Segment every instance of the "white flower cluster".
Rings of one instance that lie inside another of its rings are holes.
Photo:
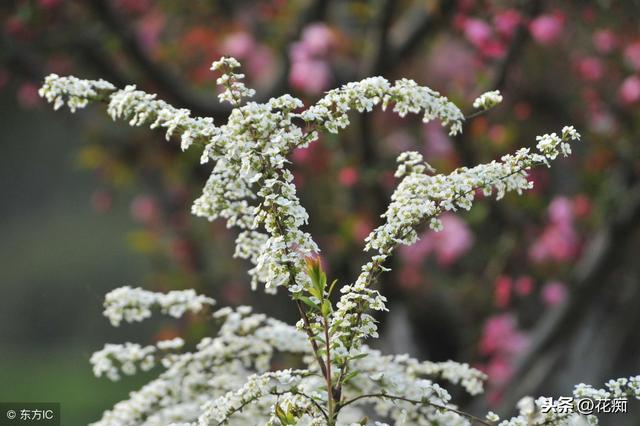
[[[594,415],[585,416],[578,413],[577,407],[571,410],[544,410],[545,406],[548,402],[548,398],[542,397],[535,399],[531,397],[525,397],[518,402],[519,413],[516,417],[500,422],[498,426],[523,426],[538,425],[561,426],[586,425],[598,425],[598,418]],[[583,399],[591,399],[595,401],[602,399],[612,400],[618,398],[640,400],[640,376],[633,376],[628,378],[621,378],[609,381],[605,384],[605,388],[598,388],[582,383],[575,386],[573,393],[574,402]]]
[[[474,100],[473,104],[473,108],[486,110],[494,107],[502,102],[503,98],[499,90],[489,91],[484,93]]]
[[[450,125],[450,135],[461,132],[464,117],[459,108],[437,92],[427,87],[420,86],[413,80],[403,79],[396,81],[393,86],[384,77],[371,77],[358,82],[351,82],[339,88],[331,90],[320,100],[301,114],[301,118],[308,122],[315,122],[330,132],[335,133],[349,125],[348,112],[353,109],[362,112],[370,112],[376,106],[381,103],[384,111],[390,103],[394,104],[393,111],[403,117],[409,113],[423,113],[423,122],[428,122],[434,119],[440,119],[444,125]]]
[[[571,126],[565,126],[562,130],[561,137],[554,133],[536,137],[537,143],[537,149],[543,153],[548,158],[552,160],[556,158],[560,152],[563,156],[567,156],[571,154],[571,147],[568,142],[572,140],[580,140],[580,134]]]
[[[123,321],[131,323],[141,321],[151,316],[151,309],[155,307],[159,308],[161,312],[177,318],[182,316],[187,311],[194,313],[200,311],[207,305],[214,305],[216,301],[203,295],[199,295],[192,289],[159,293],[137,288],[132,288],[128,286],[124,286],[111,291],[106,295],[104,305],[104,314],[110,321],[112,325],[117,326]]]
[[[294,327],[264,315],[252,313],[251,307],[233,309],[226,307],[214,312],[213,317],[223,322],[216,337],[205,337],[196,347],[196,351],[165,357],[162,363],[167,369],[154,380],[139,390],[131,393],[130,398],[115,405],[112,410],[106,412],[96,426],[166,425],[172,422],[193,422],[204,412],[200,407],[205,403],[241,388],[251,374],[267,372],[271,367],[271,360],[278,353],[296,354],[306,358],[310,348],[305,336]],[[254,407],[248,407],[246,411],[260,418],[268,417],[267,411],[261,411]],[[128,359],[126,355],[119,355],[124,361]],[[155,347],[165,346],[159,342]]]
[[[57,110],[66,104],[72,113],[79,108],[85,107],[89,101],[101,100],[101,97],[115,90],[115,86],[104,80],[83,80],[72,76],[64,77],[60,77],[54,73],[46,77],[43,85],[39,90],[39,95],[47,100],[49,103],[53,103],[54,110]]]
[[[223,75],[217,79],[217,84],[225,88],[225,90],[219,96],[220,101],[224,102],[228,102],[234,105],[238,105],[243,98],[255,96],[255,90],[247,88],[241,81],[245,78],[244,74],[231,72],[234,69],[240,67],[240,63],[234,58],[230,57],[222,57],[221,59],[213,63],[210,70],[216,71],[220,70],[223,71]]]
[[[491,163],[457,170],[448,175],[437,174],[416,151],[400,154],[396,177],[402,179],[384,216],[385,222],[368,236],[365,249],[374,252],[353,284],[341,287],[341,297],[334,309],[320,276],[310,277],[304,259],[320,252],[310,235],[301,229],[309,219],[298,198],[287,158],[294,148],[305,147],[316,139],[319,128],[335,133],[349,125],[349,111],[369,112],[379,104],[403,116],[409,113],[422,114],[423,121],[440,120],[454,135],[462,130],[463,114],[451,101],[434,91],[405,78],[392,84],[376,76],[329,91],[319,102],[303,111],[303,102],[286,94],[262,104],[243,101],[255,93],[241,82],[245,75],[234,72],[240,65],[234,58],[221,58],[211,68],[222,73],[217,82],[224,90],[219,97],[234,107],[225,125],[216,126],[210,118],[191,117],[190,110],[178,109],[130,85],[119,91],[109,82],[80,80],[73,77],[48,76],[40,92],[57,109],[66,103],[73,112],[91,101],[106,101],[111,118],[127,120],[131,126],[165,127],[167,139],[178,134],[183,151],[196,143],[203,148],[201,161],[215,164],[201,196],[193,204],[192,213],[212,220],[223,217],[229,226],[240,228],[234,255],[252,261],[252,286],[263,283],[268,292],[285,285],[299,304],[302,317],[297,328],[253,312],[250,307],[223,308],[212,314],[221,323],[217,336],[204,338],[193,352],[163,354],[181,349],[184,343],[180,338],[147,346],[131,343],[108,345],[91,357],[95,373],[113,379],[155,366],[161,351],[164,370],[158,377],[109,410],[95,426],[212,425],[231,422],[235,425],[360,425],[368,423],[363,416],[373,408],[379,420],[373,423],[384,426],[383,420],[401,424],[432,425],[468,425],[473,418],[457,409],[446,389],[435,381],[460,385],[471,395],[481,394],[485,375],[465,364],[421,362],[404,355],[385,356],[363,344],[365,338],[378,336],[372,310],[386,310],[384,297],[372,285],[397,245],[415,243],[421,226],[442,229],[438,216],[445,211],[470,208],[478,190],[500,199],[509,191],[521,192],[531,187],[525,172],[533,166],[571,153],[569,142],[581,138],[573,127],[564,127],[560,136],[553,134],[538,137],[538,153],[525,148]],[[115,326],[149,317],[153,308],[175,317],[215,304],[213,300],[189,290],[155,293],[138,288],[123,287],[107,294],[104,313]],[[638,396],[639,377],[608,382],[608,391],[578,385],[575,395],[588,396],[604,394]],[[503,425],[522,425],[538,413],[535,400],[524,400],[520,414]],[[302,369],[273,371],[274,358],[284,354],[298,359]],[[499,92],[487,92],[473,103],[476,108],[488,108],[503,100]],[[499,421],[494,413],[487,414],[489,421]]]
[[[142,371],[147,371],[153,368],[156,364],[156,355],[158,350],[162,351],[177,350],[183,347],[184,343],[183,339],[179,338],[174,339],[160,341],[155,345],[142,346],[138,344],[128,342],[124,344],[106,344],[103,349],[94,353],[91,358],[90,361],[93,366],[93,371],[96,378],[105,375],[109,380],[116,381],[120,379],[120,371],[128,376],[137,373],[137,364]],[[167,360],[172,359],[168,356]]]

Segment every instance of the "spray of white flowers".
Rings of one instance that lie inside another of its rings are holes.
[[[96,426],[154,425],[387,425],[484,425],[574,424],[582,418],[577,414],[542,413],[539,398],[520,401],[518,417],[502,421],[492,412],[481,418],[459,410],[444,384],[459,386],[472,396],[482,393],[485,374],[467,365],[450,361],[442,363],[420,361],[405,355],[386,356],[366,345],[366,339],[378,337],[372,311],[386,310],[386,299],[374,286],[396,246],[415,243],[422,228],[443,229],[439,216],[446,211],[471,208],[478,193],[500,199],[508,192],[520,193],[533,187],[526,171],[571,153],[570,144],[581,138],[572,126],[538,137],[536,151],[525,147],[492,163],[458,169],[447,175],[437,174],[417,152],[403,152],[398,158],[397,185],[381,225],[366,238],[365,250],[372,254],[353,283],[339,286],[328,280],[318,259],[319,247],[303,228],[309,217],[296,192],[287,156],[295,148],[303,148],[317,140],[320,131],[338,132],[349,125],[349,111],[367,112],[379,105],[400,115],[421,114],[424,122],[439,120],[453,135],[461,132],[464,116],[458,107],[437,92],[406,79],[392,83],[381,77],[368,78],[330,91],[315,104],[305,109],[302,101],[287,94],[261,104],[247,100],[256,93],[244,85],[237,59],[221,58],[211,69],[222,74],[217,81],[223,90],[218,99],[233,106],[227,123],[217,126],[211,118],[193,117],[187,109],[179,109],[131,85],[120,90],[104,80],[95,81],[49,75],[39,93],[58,109],[66,104],[72,112],[93,102],[106,102],[109,115],[115,120],[126,120],[130,125],[166,128],[166,138],[179,137],[183,151],[196,146],[202,151],[201,161],[213,163],[211,175],[191,212],[210,221],[223,217],[229,227],[238,228],[235,256],[249,260],[254,266],[249,272],[253,288],[262,285],[268,293],[286,287],[301,316],[296,327],[252,311],[251,307],[224,307],[210,314],[220,324],[217,336],[204,338],[192,352],[180,352],[185,342],[176,339],[146,346],[131,343],[108,345],[91,358],[95,374],[117,380],[122,373],[129,374],[161,365],[164,370],[158,377],[103,414]],[[147,319],[155,308],[174,317],[211,308],[215,302],[190,290],[161,294],[124,286],[106,295],[105,314],[114,325]],[[640,397],[639,377],[609,382],[608,390],[579,385],[574,394]],[[499,92],[487,92],[472,103],[483,111],[502,102]],[[297,369],[273,370],[273,359],[284,354],[297,358]],[[336,286],[341,294],[336,305],[330,300]],[[593,416],[584,421],[597,422]]]

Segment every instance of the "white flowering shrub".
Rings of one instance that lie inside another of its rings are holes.
[[[119,90],[108,82],[49,75],[39,93],[57,108],[67,105],[72,112],[94,101],[105,102],[110,116],[136,126],[165,127],[167,137],[180,136],[182,150],[197,146],[202,151],[201,162],[214,164],[201,196],[193,203],[192,212],[209,220],[224,218],[228,226],[238,228],[235,255],[254,264],[249,272],[253,289],[262,285],[267,292],[285,289],[300,313],[300,321],[294,326],[252,311],[251,307],[221,308],[211,314],[220,324],[218,335],[202,339],[193,352],[181,352],[184,341],[176,339],[147,346],[131,343],[106,346],[90,358],[96,375],[114,379],[159,365],[164,369],[158,377],[106,412],[95,425],[107,426],[150,425],[356,425],[375,424],[440,425],[497,424],[501,420],[492,412],[481,419],[458,409],[444,383],[460,387],[472,396],[482,393],[485,374],[469,366],[451,361],[440,363],[420,361],[405,355],[385,356],[365,343],[378,335],[372,312],[386,310],[385,297],[376,290],[376,280],[386,269],[385,263],[399,245],[414,243],[422,226],[442,230],[441,213],[471,207],[478,193],[501,199],[508,191],[520,193],[532,187],[526,171],[571,153],[570,144],[581,137],[571,126],[537,138],[536,151],[525,147],[492,163],[459,169],[447,175],[437,174],[416,151],[400,154],[395,176],[400,180],[380,225],[365,240],[365,250],[372,255],[352,284],[340,285],[328,280],[318,260],[319,247],[303,228],[309,217],[297,195],[287,155],[295,148],[302,148],[314,142],[321,131],[337,133],[349,125],[349,111],[367,112],[379,105],[401,115],[421,114],[425,122],[438,119],[452,135],[460,132],[465,118],[459,108],[437,92],[405,79],[392,83],[378,76],[331,90],[315,104],[305,109],[302,101],[286,94],[262,104],[244,101],[255,93],[243,84],[238,61],[224,57],[211,67],[222,74],[217,83],[224,88],[219,98],[233,107],[226,124],[216,125],[211,118],[192,117],[187,109],[178,109],[131,85]],[[154,309],[174,317],[210,308],[215,302],[190,290],[160,294],[137,288],[123,287],[107,294],[104,313],[114,325],[148,319]],[[501,425],[578,424],[579,414],[543,412],[540,399],[523,399],[517,417],[502,421]],[[579,385],[574,393],[580,397],[610,396],[639,397],[640,377],[609,382],[606,390]],[[490,92],[475,100],[474,106],[484,111],[503,100],[498,92]],[[274,370],[272,360],[285,353],[300,361],[288,369]],[[583,420],[595,424],[594,416]]]

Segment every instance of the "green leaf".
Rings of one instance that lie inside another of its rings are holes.
[[[298,296],[297,299],[301,301],[307,305],[314,310],[316,310],[318,309],[318,305],[311,300],[310,298],[303,296]]]
[[[354,371],[346,375],[343,381],[343,383],[347,383],[348,382],[355,377],[361,373],[358,371]]]
[[[362,353],[357,355],[351,356],[349,358],[350,360],[354,360],[361,359],[369,355],[366,353]]]
[[[337,282],[337,279],[334,279],[330,286],[329,291],[328,289],[328,293],[329,297],[331,295],[334,288]]]
[[[331,304],[329,300],[325,299],[322,304],[321,308],[321,312],[323,316],[323,317],[327,318],[331,312],[332,306],[331,308]]]
[[[282,424],[286,425],[290,424],[287,418],[287,415],[278,403],[275,406],[275,413],[278,418]]]

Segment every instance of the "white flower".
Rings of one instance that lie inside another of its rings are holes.
[[[474,100],[473,104],[473,108],[487,110],[499,104],[504,100],[499,90],[489,91],[484,93]]]

